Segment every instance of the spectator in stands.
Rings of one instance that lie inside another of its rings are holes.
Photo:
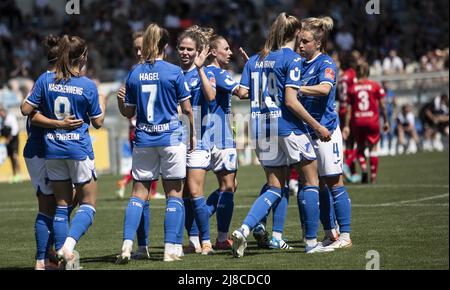
[[[11,179],[11,183],[17,183],[22,181],[20,166],[18,159],[19,137],[18,139],[19,131],[19,125],[16,116],[12,113],[7,111],[6,108],[0,105],[0,122],[1,136],[6,138],[7,154],[11,161],[12,168],[13,174],[13,178]]]
[[[424,105],[420,111],[419,117],[424,127],[424,133],[423,150],[428,151],[434,151],[432,150],[442,151],[444,150],[444,146],[442,142],[442,134],[447,140],[449,135],[449,103],[448,94],[442,94],[434,98],[429,102]]]
[[[384,58],[383,63],[383,70],[384,74],[400,74],[404,72],[404,64],[402,60],[398,55],[396,49],[391,49],[393,50],[390,50],[388,55]]]
[[[412,105],[408,103],[402,106],[400,111],[397,116],[396,121],[396,131],[398,138],[398,153],[401,154],[404,152],[408,154],[409,153],[413,153],[413,154],[417,152],[417,146],[419,143],[419,139],[416,128],[415,121],[415,117]],[[406,143],[406,138],[409,140]]]

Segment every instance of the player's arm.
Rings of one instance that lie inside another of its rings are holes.
[[[66,117],[64,120],[59,120],[49,119],[39,112],[33,111],[30,115],[30,120],[32,125],[38,127],[51,129],[73,130],[82,126],[84,122],[82,119],[75,119],[74,115]]]
[[[249,94],[249,90],[240,86],[238,90],[237,89],[237,93],[236,95],[239,99],[243,100],[246,99],[250,99]]]
[[[326,83],[322,83],[322,84],[311,86],[301,86],[300,88],[300,92],[304,95],[318,97],[328,96],[332,88],[332,86],[330,84]]]
[[[99,116],[95,116],[94,118],[91,118],[91,122],[94,128],[96,129],[100,129],[103,125],[106,113],[106,101],[104,96],[102,95],[104,94],[99,94],[97,88],[94,88],[97,90],[95,98],[99,99],[98,100],[98,106],[100,107],[101,113]]]
[[[204,63],[209,55],[210,54],[209,50],[209,46],[204,46],[201,52],[197,54],[197,56],[194,61],[196,67],[200,77],[201,81],[201,88],[204,95],[207,101],[210,102],[215,100],[216,92],[215,88],[213,87],[204,70]]]
[[[136,114],[136,106],[127,106],[125,103],[126,90],[124,86],[122,86],[119,90],[117,97],[119,112],[120,110],[121,115],[130,119]]]
[[[29,116],[35,109],[35,107],[34,107],[28,103],[24,100],[21,105],[20,109],[23,116]]]
[[[347,109],[345,117],[345,122],[342,134],[344,140],[348,140],[347,139],[350,134],[350,122],[352,111],[352,107],[349,103],[349,105],[347,105]]]
[[[383,127],[383,131],[388,133],[390,126],[387,111],[385,99],[383,98],[381,99],[380,100],[380,106],[384,121]]]
[[[185,115],[186,115],[189,121],[189,137],[190,141],[189,152],[193,151],[196,147],[196,135],[194,123],[194,116],[190,100],[189,101],[189,98],[180,103],[181,112]]]
[[[286,101],[286,105],[288,109],[305,122],[312,128],[314,129],[320,139],[321,140],[326,142],[331,140],[331,136],[330,132],[312,117],[298,100],[297,98],[298,90],[292,87],[286,87],[285,91]]]

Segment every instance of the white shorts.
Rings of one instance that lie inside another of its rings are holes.
[[[211,164],[210,169],[215,173],[225,170],[231,172],[236,172],[238,167],[237,160],[237,149],[233,148],[218,149],[215,145],[211,151]]]
[[[31,182],[37,193],[41,193],[45,195],[53,195],[53,192],[49,182],[47,170],[44,158],[40,158],[36,156],[32,158],[25,158],[25,162],[31,179]]]
[[[261,164],[265,167],[278,167],[287,166],[301,162],[303,160],[316,160],[316,155],[308,134],[296,135],[293,133],[287,137],[277,136],[271,137],[269,140],[259,139],[256,145],[256,153]]]
[[[150,181],[157,180],[161,173],[163,180],[173,180],[184,179],[186,176],[186,148],[185,144],[181,143],[177,146],[157,147],[150,147],[140,148],[134,147],[132,158],[132,174],[135,181]]]
[[[316,152],[318,163],[318,171],[320,177],[333,176],[341,175],[343,172],[342,168],[343,164],[343,141],[341,131],[338,126],[333,133],[329,142],[323,142],[318,139],[312,141],[314,148]]]
[[[45,160],[45,162],[47,169],[49,180],[54,182],[65,181],[70,181],[75,185],[81,185],[89,182],[93,179],[98,179],[95,170],[95,162],[88,157],[86,160],[55,159],[49,159]]]
[[[211,154],[209,150],[196,150],[192,152],[187,154],[186,161],[187,159],[186,164],[188,169],[201,169],[208,170],[210,169],[211,159]]]

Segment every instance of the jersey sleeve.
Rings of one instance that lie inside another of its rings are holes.
[[[179,72],[176,79],[175,86],[176,84],[177,101],[180,103],[190,98],[191,98],[191,96],[189,86],[181,70]]]
[[[240,82],[240,87],[241,87],[248,90],[250,89],[251,79],[250,65],[250,61],[248,61],[245,65],[243,71]]]
[[[101,117],[103,112],[102,111],[99,104],[99,97],[98,90],[95,84],[92,84],[89,88],[88,95],[89,93],[89,106],[88,115],[91,119],[95,119]]]
[[[227,92],[233,92],[239,85],[231,76],[228,72],[225,71],[219,75],[216,79],[217,83],[217,89],[220,89]]]
[[[335,65],[330,61],[328,61],[328,60],[324,62],[320,68],[319,81],[320,84],[328,84],[332,87],[334,87],[336,83],[337,69]]]
[[[32,89],[29,95],[26,100],[26,102],[35,108],[38,108],[42,101],[43,95],[44,97],[45,85],[45,81],[44,75],[37,80]]]
[[[302,66],[300,57],[297,58],[292,60],[288,62],[288,70],[285,85],[285,87],[291,87],[295,88],[300,89],[301,83],[300,78],[301,80],[301,72]]]
[[[385,98],[386,94],[385,90],[382,86],[378,84],[377,89],[377,95],[379,100],[381,100]]]
[[[207,69],[206,68],[205,72],[208,79],[211,85],[215,90],[216,88],[216,78],[214,74],[211,70]]]
[[[132,73],[131,71],[127,78],[125,85],[126,92],[125,99],[125,106],[130,107],[135,107],[137,103],[136,92],[132,80]]]

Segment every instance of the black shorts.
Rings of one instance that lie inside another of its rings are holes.
[[[7,145],[7,153],[9,157],[13,156],[14,154],[18,154],[18,149],[19,145],[18,136],[13,136],[11,140]]]

